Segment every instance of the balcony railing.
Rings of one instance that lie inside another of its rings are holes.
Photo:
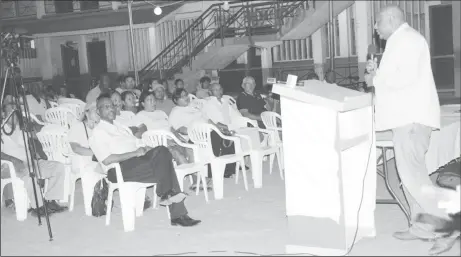
[[[206,47],[219,44],[224,45],[225,38],[231,37],[236,38],[249,36],[274,34],[278,33],[285,22],[294,17],[299,9],[309,9],[309,1],[271,1],[255,3],[247,2],[239,2],[231,2],[228,10],[224,10],[221,4],[215,4],[211,6],[205,11],[182,33],[165,48],[150,62],[139,72],[141,79],[146,79],[153,76],[158,76],[168,78],[181,71],[182,67],[187,66],[191,66],[192,62],[199,53],[203,52]]]
[[[32,17],[36,16],[37,11],[36,10],[36,0],[28,1],[23,0],[21,1],[8,1],[2,0],[1,3],[1,19],[17,18],[22,17]]]

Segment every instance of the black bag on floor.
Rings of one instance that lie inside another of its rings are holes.
[[[437,170],[438,176],[436,182],[439,186],[446,188],[454,189],[455,190],[457,186],[461,184],[461,158],[458,158],[454,160],[443,166]]]
[[[94,191],[91,203],[92,211],[92,215],[96,217],[98,217],[106,215],[107,211],[108,188],[108,184],[105,179],[101,179],[101,180],[97,182],[94,188]]]

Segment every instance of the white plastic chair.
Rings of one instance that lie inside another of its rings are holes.
[[[64,103],[59,106],[61,107],[67,108],[71,110],[74,116],[76,119],[80,119],[82,116],[84,112],[84,108],[85,106],[84,104],[70,103]]]
[[[261,114],[261,118],[267,130],[271,130],[275,132],[271,138],[269,144],[275,146],[279,147],[279,152],[276,154],[280,172],[281,179],[284,179],[283,170],[284,170],[283,147],[282,140],[280,137],[279,133],[281,133],[282,129],[282,128],[277,125],[277,120],[283,121],[281,119],[281,115],[275,112],[266,111]]]
[[[195,123],[188,131],[189,138],[199,147],[200,160],[211,164],[213,187],[215,199],[223,199],[224,173],[226,165],[232,163],[236,162],[236,173],[238,173],[241,166],[242,168],[245,190],[248,190],[248,186],[245,168],[244,157],[247,153],[239,152],[241,148],[240,137],[226,136],[219,131],[216,127],[210,124],[200,123]],[[236,150],[235,154],[224,155],[219,157],[214,156],[211,141],[211,131],[215,131],[221,138],[233,141]]]
[[[145,198],[147,188],[153,186],[154,194],[154,201],[153,206],[157,207],[157,197],[155,193],[157,184],[153,183],[128,182],[124,182],[119,163],[114,163],[107,166],[101,164],[103,168],[106,172],[114,167],[116,173],[117,183],[112,183],[108,181],[109,186],[108,193],[106,221],[106,225],[110,225],[111,212],[112,206],[113,192],[118,189],[121,205],[123,225],[125,232],[133,231],[135,227],[135,217],[139,217],[143,215],[143,213]],[[169,208],[167,207],[168,218],[170,218]]]
[[[12,184],[13,194],[16,211],[16,217],[18,221],[23,221],[27,218],[27,214],[29,203],[27,192],[23,180],[17,177],[15,169],[11,161],[1,160],[1,165],[7,164],[11,178],[1,179],[1,192],[0,190],[1,197],[1,202],[3,205],[3,192],[6,185],[10,183]]]
[[[75,98],[59,98],[57,102],[60,105],[68,103],[72,104],[76,104],[83,105],[83,107],[86,103],[79,99]]]
[[[58,107],[59,106],[57,102],[51,101],[49,101],[49,103],[51,107],[51,108]]]
[[[47,124],[43,122],[38,119],[34,114],[30,113],[29,112],[30,116],[29,116],[31,120],[32,121],[33,121],[40,125],[44,126],[45,125]],[[23,118],[24,117],[26,117],[26,115],[24,111],[22,111]]]
[[[45,120],[47,123],[56,124],[61,126],[66,129],[69,129],[71,125],[76,118],[73,113],[71,109],[63,107],[54,107],[56,108],[51,108],[45,111]]]
[[[163,146],[167,146],[167,140],[171,139],[178,145],[183,147],[192,149],[194,154],[194,163],[181,164],[175,167],[175,171],[177,176],[181,191],[184,191],[184,179],[185,177],[196,173],[198,177],[197,182],[196,196],[199,192],[200,181],[202,181],[203,187],[206,188],[207,163],[200,162],[200,157],[198,151],[199,151],[198,146],[184,143],[175,137],[174,134],[168,131],[158,130],[151,130],[144,133],[142,137],[144,143],[148,146],[152,147]],[[204,190],[205,199],[208,203],[208,195],[207,190]]]
[[[37,133],[37,137],[41,144],[44,152],[47,156],[49,161],[51,160],[63,163],[65,167],[65,172],[64,193],[62,202],[68,203],[70,197],[69,211],[73,210],[74,199],[75,195],[75,182],[80,178],[80,174],[75,174],[72,172],[70,155],[72,155],[72,151],[69,144],[68,139],[67,130],[55,124],[49,124],[44,126],[41,131]]]

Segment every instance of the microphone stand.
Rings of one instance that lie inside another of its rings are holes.
[[[4,132],[4,126],[17,110],[21,110],[20,99],[22,96],[24,106],[22,118],[22,130],[20,124],[16,129],[21,129],[23,142],[24,142],[27,165],[33,188],[36,207],[38,211],[38,197],[36,184],[35,182],[37,178],[42,178],[41,172],[37,162],[35,160],[36,153],[35,144],[29,142],[32,142],[31,130],[30,132],[26,125],[31,121],[29,108],[25,94],[25,88],[23,84],[22,76],[20,76],[20,83],[21,91],[16,84],[17,81],[12,71],[16,65],[12,61],[6,69],[4,82],[3,85],[1,97],[1,104],[3,108],[3,101],[5,94],[6,83],[9,77],[12,86],[12,94],[14,101],[15,109],[1,126],[2,132]],[[50,241],[53,240],[52,230],[49,218],[49,211],[44,197],[43,186],[38,189],[42,201],[45,212],[45,217]],[[38,220],[38,226],[42,225],[41,217],[39,213],[37,216]],[[36,133],[35,129],[32,125],[32,133]]]

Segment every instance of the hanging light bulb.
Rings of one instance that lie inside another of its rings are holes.
[[[160,6],[156,6],[154,9],[154,14],[157,15],[161,15],[162,14],[162,10]]]
[[[224,1],[223,8],[223,10],[228,11],[229,9],[229,1]]]

